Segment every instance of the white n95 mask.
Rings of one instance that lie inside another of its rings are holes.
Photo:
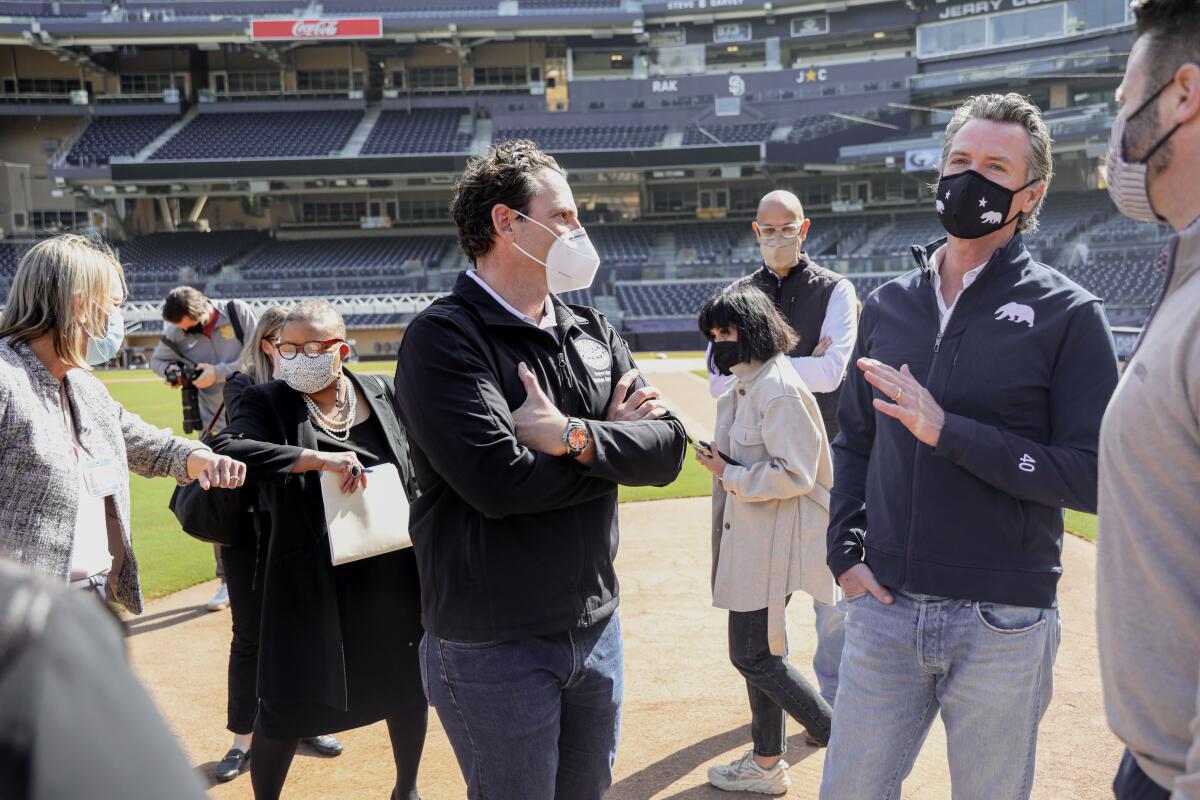
[[[581,227],[556,237],[544,261],[534,256],[514,242],[514,246],[521,252],[546,268],[548,290],[555,294],[589,288],[592,284],[601,260],[585,229]],[[555,235],[549,227],[521,212],[514,210],[521,216]]]

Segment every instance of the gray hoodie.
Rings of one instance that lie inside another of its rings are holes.
[[[1114,394],[1102,425],[1099,471],[1098,636],[1106,710],[1111,727],[1150,778],[1173,793],[1174,800],[1200,800],[1200,486],[1200,218],[1171,241],[1167,288]]]
[[[228,377],[238,370],[244,340],[253,334],[258,319],[251,307],[239,300],[211,300],[213,306],[220,316],[211,336],[202,333],[188,334],[175,325],[168,324],[162,338],[172,341],[196,364],[206,363],[214,365],[217,381],[210,387],[199,392],[201,418],[204,426],[208,426],[217,412],[223,405],[223,386]],[[178,360],[178,354],[160,342],[152,353],[151,369],[163,378],[168,368]],[[235,328],[230,322],[231,314],[237,314],[242,331],[242,338],[238,338]],[[224,428],[223,421],[214,426],[215,432]]]

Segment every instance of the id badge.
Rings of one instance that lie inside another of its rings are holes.
[[[121,484],[121,476],[114,461],[110,458],[106,457],[80,463],[85,485],[88,489],[90,495],[97,498],[110,496],[116,494]]]

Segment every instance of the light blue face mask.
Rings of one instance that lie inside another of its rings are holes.
[[[86,360],[89,365],[96,366],[106,363],[115,357],[120,351],[122,343],[125,337],[125,326],[122,313],[119,308],[109,312],[105,337],[98,339],[89,334]]]

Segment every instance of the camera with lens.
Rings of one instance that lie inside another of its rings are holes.
[[[203,430],[203,424],[201,420],[199,401],[199,390],[193,382],[202,374],[201,370],[179,361],[175,361],[165,372],[164,377],[169,385],[180,387],[181,393],[183,416],[183,429],[186,434]]]

